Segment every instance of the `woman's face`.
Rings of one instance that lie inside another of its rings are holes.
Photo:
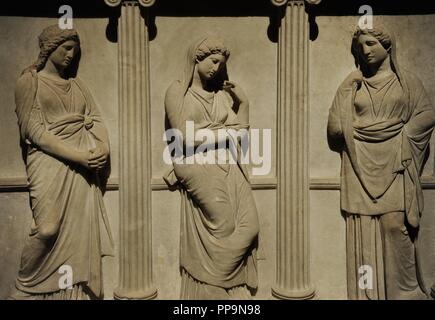
[[[376,65],[380,64],[388,57],[389,53],[375,37],[369,34],[361,34],[358,39],[359,54],[365,63],[369,65]]]
[[[211,54],[201,61],[197,61],[197,69],[200,77],[205,80],[211,80],[216,77],[216,76],[222,69],[225,65],[226,61],[226,58],[221,54]]]
[[[73,40],[68,40],[58,46],[56,50],[52,52],[49,58],[49,59],[58,69],[62,69],[62,70],[68,67],[77,53],[79,48],[79,46],[77,42]]]

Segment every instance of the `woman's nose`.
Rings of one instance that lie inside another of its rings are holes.
[[[371,51],[369,47],[367,46],[363,46],[363,54],[366,55],[370,54]]]

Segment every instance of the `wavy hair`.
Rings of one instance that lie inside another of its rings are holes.
[[[364,29],[357,27],[352,36],[351,51],[354,58],[356,66],[362,70],[364,74],[367,69],[367,65],[362,61],[359,50],[358,44],[358,40],[361,35],[370,35],[377,39],[382,46],[389,52],[390,58],[391,67],[393,71],[397,76],[402,87],[406,98],[409,102],[409,90],[408,86],[397,61],[397,53],[396,42],[394,34],[383,25],[384,24],[378,23],[376,27]]]
[[[33,70],[37,72],[43,69],[45,66],[49,57],[60,45],[69,40],[72,40],[78,43],[80,49],[80,37],[75,29],[62,29],[57,25],[51,25],[43,30],[38,38],[40,50],[37,60],[30,66],[25,69],[22,73]],[[77,70],[78,65],[78,61],[80,58],[80,50],[79,51],[74,58],[70,66],[67,68],[66,73],[67,74],[74,76]]]

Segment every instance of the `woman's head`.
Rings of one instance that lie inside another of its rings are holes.
[[[192,83],[195,71],[206,79],[210,88],[218,90],[222,88],[223,82],[228,79],[226,63],[230,55],[230,52],[221,39],[208,37],[204,37],[194,42],[189,48],[187,52],[187,58],[183,77],[181,81],[181,88],[178,99],[181,106],[185,95]]]
[[[379,65],[390,55],[393,42],[391,34],[383,27],[379,27],[371,29],[362,29],[358,27],[356,31],[354,32],[352,40],[352,52],[357,62],[360,66]]]
[[[406,98],[409,102],[409,88],[399,66],[397,59],[397,51],[395,38],[393,33],[384,26],[381,20],[379,19],[372,29],[362,29],[358,27],[354,33],[352,39],[352,43],[351,50],[355,60],[356,65],[360,68],[363,74],[368,74],[371,65],[380,65],[388,56],[389,58],[391,68],[398,78],[402,86]]]
[[[228,59],[230,55],[230,51],[229,50],[224,43],[222,39],[218,38],[204,38],[196,47],[195,55],[195,59],[200,61],[213,54],[219,54]]]
[[[60,29],[58,25],[53,25],[44,29],[38,38],[39,42],[40,52],[37,61],[29,68],[40,72],[44,67],[49,59],[58,69],[63,70],[71,68],[79,55],[80,51],[80,39],[76,30],[72,29]]]
[[[201,78],[207,81],[211,81],[222,82],[223,80],[227,80],[226,67],[226,63],[230,55],[229,51],[222,40],[217,38],[207,38],[200,42],[195,51],[195,57],[196,68],[198,73]]]
[[[61,44],[49,55],[48,60],[59,70],[64,70],[70,66],[77,53],[79,49],[79,43],[74,40],[67,40]]]

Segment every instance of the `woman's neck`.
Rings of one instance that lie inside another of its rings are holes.
[[[45,65],[43,69],[39,72],[46,76],[56,79],[61,79],[65,80],[66,78],[65,74],[64,69],[58,68],[49,60],[48,60]]]
[[[379,64],[376,64],[368,65],[368,70],[366,71],[370,74],[363,75],[367,78],[370,78],[376,76],[381,76],[392,72],[391,65],[391,59],[389,55],[388,55],[386,59]]]
[[[211,91],[206,80],[201,78],[198,72],[196,66],[194,72],[191,87],[201,90],[209,92]]]

